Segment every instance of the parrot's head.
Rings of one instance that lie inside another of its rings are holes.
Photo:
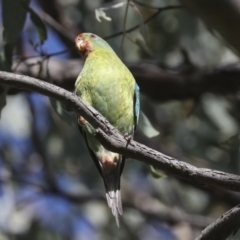
[[[91,33],[81,33],[75,38],[75,42],[76,46],[80,52],[83,57],[87,57],[91,52],[98,50],[104,50],[113,51],[109,44],[104,40],[95,34]]]

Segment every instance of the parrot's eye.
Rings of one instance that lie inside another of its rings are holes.
[[[96,35],[92,34],[89,36],[92,38],[96,38]]]

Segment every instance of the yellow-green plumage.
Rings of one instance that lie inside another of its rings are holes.
[[[84,101],[95,108],[98,111],[115,127],[122,133],[132,133],[134,124],[133,99],[135,81],[132,75],[114,52],[100,49],[101,50],[96,50],[89,54],[87,58],[81,73],[77,79],[75,86],[77,95]]]
[[[134,132],[135,120],[134,103],[135,81],[131,73],[118,57],[108,44],[102,38],[90,33],[85,33],[79,35],[76,39],[76,44],[85,57],[85,63],[83,68],[75,83],[75,92],[83,101],[92,106],[98,111],[116,128],[123,134],[127,134],[132,135]],[[117,222],[118,227],[119,225],[119,214],[122,215],[122,210],[120,190],[120,178],[124,163],[125,158],[117,153],[113,153],[107,150],[95,139],[92,127],[87,123],[82,126],[89,150],[94,161],[104,181],[108,203]]]

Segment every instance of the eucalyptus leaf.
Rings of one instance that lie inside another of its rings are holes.
[[[141,111],[140,114],[139,120],[139,124],[138,124],[145,136],[147,136],[149,138],[155,137],[159,135],[161,133],[154,128],[149,120],[145,114]]]
[[[127,2],[122,2],[114,4],[110,3],[109,6],[105,7],[100,8],[103,10],[105,10],[116,9],[121,7],[127,4]]]
[[[139,37],[137,37],[135,41],[136,45],[141,49],[147,54],[150,56],[154,55],[153,54],[152,50],[148,47],[144,39],[143,39]]]
[[[103,10],[102,8],[98,9],[95,9],[95,16],[97,20],[97,21],[101,22],[101,18],[105,19],[103,20],[111,21],[112,19],[106,15],[106,14]]]
[[[239,134],[237,134],[232,136],[228,139],[226,139],[226,141],[220,143],[219,147],[222,149],[224,149],[228,151],[232,148],[233,149],[238,149],[239,143]]]
[[[41,44],[45,43],[44,42],[47,38],[47,30],[46,26],[42,20],[34,10],[30,8],[28,8],[29,14],[30,12],[30,17],[34,25],[36,26],[38,33]]]
[[[52,98],[50,98],[50,102],[53,109],[58,116],[66,123],[72,127],[76,127],[77,125],[77,118],[75,114],[76,113],[69,112],[67,111],[65,106],[59,101],[56,100]]]
[[[130,5],[133,9],[138,15],[139,19],[139,31],[141,35],[142,35],[146,42],[147,42],[148,37],[147,32],[147,31],[144,21],[143,17],[140,11],[134,4],[130,4]]]
[[[4,27],[3,34],[3,38],[4,42],[13,45],[15,45],[18,39],[23,28],[24,24],[26,18],[27,10],[25,6],[29,5],[30,0],[2,0],[2,5],[3,29]]]
[[[0,56],[0,70],[3,71],[11,72],[12,58],[13,53],[14,45],[6,43],[4,44],[3,45],[1,49]]]
[[[146,42],[148,37],[146,27],[144,21],[144,20],[141,14],[139,14],[139,27],[140,25],[139,30],[141,35],[142,35],[145,40]]]
[[[98,8],[100,9],[95,9],[95,16],[97,20],[97,21],[101,22],[101,18],[102,18],[107,21],[112,21],[112,19],[106,15],[105,11],[107,10],[120,8],[121,7],[125,5],[126,4],[128,3],[126,2],[119,2],[121,3],[117,3],[112,5],[112,4],[106,7]]]
[[[125,5],[126,4],[128,3],[126,2],[119,2],[121,3],[117,3],[112,5],[107,9],[116,9],[121,7]],[[107,10],[106,7],[105,9]]]
[[[153,177],[156,178],[162,178],[166,177],[166,175],[160,171],[155,169],[151,164],[150,166],[150,171]]]
[[[10,87],[6,87],[2,86],[0,88],[0,117],[1,115],[2,109],[5,107],[6,103],[6,99],[9,88]]]
[[[53,98],[50,98],[50,103],[52,107],[55,112],[63,121],[69,125],[74,128],[76,127],[77,129],[77,118],[75,113],[68,111],[67,106],[65,106],[59,101]],[[49,69],[47,67],[47,81],[51,83],[52,83],[52,79],[50,75]]]
[[[12,59],[13,51],[14,47],[18,40],[21,32],[23,28],[27,13],[26,4],[28,7],[30,0],[2,0],[2,10],[3,30],[3,48],[1,52],[1,70],[10,71],[11,71]]]
[[[208,117],[220,131],[220,141],[225,141],[234,135],[238,133],[239,128],[237,122],[229,112],[229,108],[230,106],[228,101],[224,98],[220,96],[216,96],[212,94],[208,93],[210,94],[205,94],[202,99],[203,109],[205,113]]]

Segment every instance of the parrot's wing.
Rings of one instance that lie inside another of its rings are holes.
[[[92,150],[89,146],[86,134],[80,125],[78,125],[87,147],[92,159],[93,159],[94,163],[98,170],[103,180],[106,191],[106,196],[109,207],[112,209],[112,212],[116,220],[117,225],[119,228],[120,224],[119,219],[119,214],[121,215],[123,214],[121,198],[120,185],[120,177],[122,173],[125,163],[125,158],[124,156],[120,156],[119,162],[118,166],[112,174],[106,174],[100,162]]]
[[[134,98],[134,129],[135,131],[138,123],[140,111],[140,89],[137,83],[135,83]]]
[[[94,153],[89,146],[88,143],[87,139],[86,134],[83,130],[81,126],[78,123],[78,125],[80,132],[82,135],[86,144],[88,150],[90,154],[92,159],[93,159],[94,163],[96,166],[100,174],[104,181],[104,179],[102,170],[102,166],[101,166],[99,161]],[[125,165],[125,161],[126,157],[122,156],[121,156],[120,173],[120,177],[121,175]],[[119,186],[120,188],[120,184],[119,182]]]
[[[88,150],[90,154],[92,159],[93,159],[94,163],[96,166],[102,178],[103,178],[102,168],[99,161],[94,153],[89,146],[88,143],[87,139],[86,134],[80,125],[78,124],[79,129],[83,137],[86,144]]]
[[[134,96],[134,110],[133,108],[134,112],[134,129],[132,134],[133,136],[134,132],[136,129],[138,123],[140,111],[140,89],[137,83],[135,83]],[[123,169],[124,169],[126,157],[122,156],[122,160],[120,168],[120,174],[122,174]]]

